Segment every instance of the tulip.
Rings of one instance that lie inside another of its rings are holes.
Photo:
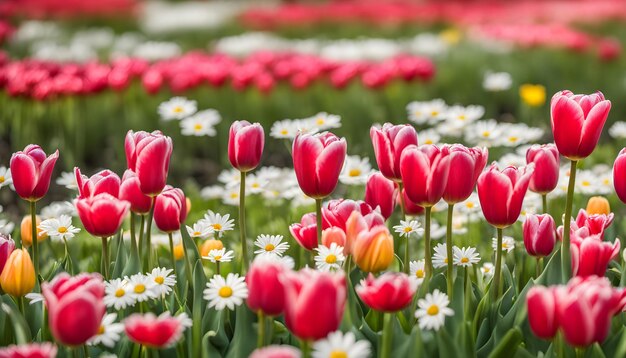
[[[121,181],[118,175],[109,170],[104,170],[95,174],[90,178],[82,175],[79,168],[75,167],[74,170],[79,193],[78,198],[85,198],[94,196],[103,193],[107,193],[115,197],[118,197],[120,188]]]
[[[249,358],[301,358],[301,354],[299,350],[294,347],[286,345],[272,345],[266,347],[255,349],[251,354]]]
[[[0,273],[2,273],[4,267],[8,259],[15,248],[15,242],[11,238],[11,237],[0,233]]]
[[[601,235],[591,235],[585,230],[573,233],[570,248],[572,260],[571,265],[572,272],[574,276],[586,277],[591,275],[604,276],[610,261],[617,257],[620,251],[620,240],[616,238],[614,243],[602,241]]]
[[[233,167],[241,172],[247,172],[256,168],[260,161],[264,146],[264,132],[262,126],[258,123],[252,124],[246,121],[235,121],[231,126],[229,131],[228,152],[229,161]]]
[[[575,222],[571,226],[571,232],[576,231],[581,228],[585,227],[589,230],[589,234],[594,235],[600,235],[601,238],[604,238],[604,231],[613,223],[614,217],[614,213],[600,214],[591,214],[585,210],[581,209],[579,212]]]
[[[394,249],[393,238],[386,226],[381,225],[375,226],[371,229],[366,229],[360,232],[352,244],[351,251],[354,261],[361,270],[365,272],[371,272],[376,273],[387,269],[394,259]]]
[[[10,161],[10,168],[16,193],[23,199],[31,202],[35,202],[45,196],[48,190],[53,169],[59,155],[58,150],[53,154],[47,157],[45,152],[37,145],[32,144],[27,146],[24,150],[13,154]]]
[[[143,193],[140,188],[140,182],[135,172],[131,170],[126,170],[123,176],[119,190],[119,199],[127,201],[131,204],[130,209],[133,212],[141,215],[145,215],[150,211],[152,204],[152,198],[144,194]]]
[[[32,225],[32,218],[29,216],[24,216],[24,217],[20,225],[20,236],[23,247],[24,246],[30,247],[33,244],[32,235],[33,230]],[[43,241],[47,238],[47,234],[43,232],[39,226],[41,223],[41,219],[36,215],[36,220],[37,242]]]
[[[70,346],[77,346],[83,344],[98,333],[103,316],[107,312],[103,301],[105,290],[105,286],[101,276],[95,273],[90,274],[82,273],[73,277],[66,273],[59,273],[51,282],[42,284],[42,291],[49,314],[49,326],[53,336],[58,342]]]
[[[594,196],[589,199],[585,212],[589,215],[607,215],[611,214],[610,206],[609,201],[605,197],[599,196]]]
[[[404,211],[405,215],[414,216],[423,215],[425,210],[424,207],[418,205],[412,202],[408,197],[406,193],[406,189],[402,189],[402,198],[400,198],[400,193],[398,193],[398,202],[402,204],[404,208]]]
[[[165,186],[173,147],[171,138],[163,135],[160,131],[149,133],[142,131],[134,133],[132,130],[127,133],[125,141],[125,149],[128,168],[136,173],[140,183],[140,189],[147,196],[154,197],[160,193]]]
[[[49,342],[45,342],[43,343],[34,343],[18,345],[11,345],[5,348],[0,349],[0,357],[5,358],[55,358],[57,355],[57,347],[53,344]]]
[[[330,227],[322,231],[322,245],[329,247],[333,242],[338,246],[344,247],[344,255],[349,253],[345,251],[346,237],[345,231],[337,227]]]
[[[211,250],[219,250],[223,248],[224,246],[222,242],[222,241],[215,239],[209,239],[205,241],[201,245],[200,249],[200,253],[201,257],[209,256],[208,255]]]
[[[467,148],[461,145],[456,144],[449,147],[449,173],[447,177],[447,181],[443,195],[443,199],[449,204],[455,204],[466,200],[472,193],[476,185],[477,179],[485,167],[488,157],[488,150],[485,148],[473,147],[475,148]]]
[[[292,235],[297,242],[301,246],[307,250],[311,251],[317,247],[318,247],[318,243],[316,233],[316,215],[313,213],[308,213],[303,215],[301,219],[300,223],[295,223],[290,225],[289,229]]]
[[[36,277],[33,263],[32,262],[27,250],[23,248],[13,250],[8,258],[0,275],[0,286],[4,292],[15,297],[21,297],[32,291],[35,286],[35,281]]]
[[[529,255],[539,258],[550,255],[554,248],[556,242],[555,231],[555,220],[548,214],[528,214],[523,225],[523,236],[525,248]]]
[[[558,300],[557,302],[556,291],[554,287],[547,288],[542,286],[533,286],[528,292],[526,298],[528,313],[528,319],[531,330],[538,337],[544,339],[552,339],[556,334],[559,327],[557,308]]]
[[[335,273],[315,271],[310,269],[304,269],[297,272],[287,272],[280,276],[283,283],[285,292],[284,299],[285,305],[284,309],[285,323],[288,329],[297,337],[306,342],[322,339],[339,328],[342,319],[347,297],[345,274],[341,272]]]
[[[182,259],[185,258],[185,251],[184,247],[182,243],[175,245],[173,251],[174,255],[174,259],[177,261]]]
[[[286,272],[283,264],[275,260],[260,257],[254,260],[246,276],[246,281],[249,292],[247,302],[248,307],[255,312],[262,311],[263,314],[270,316],[278,316],[283,312],[285,303],[284,298],[284,291],[283,284],[279,278],[282,273]]]
[[[617,195],[622,202],[626,204],[626,148],[623,148],[619,153],[615,160],[613,168],[613,184]]]
[[[402,182],[400,166],[401,156],[405,148],[411,145],[418,145],[418,139],[417,133],[411,125],[393,125],[390,123],[386,123],[381,127],[373,126],[370,130],[370,135],[373,145],[378,167],[383,176],[393,181],[398,182]]]
[[[180,230],[182,224],[186,218],[187,214],[185,195],[181,189],[177,188],[173,188],[168,186],[156,198],[154,212],[154,220],[157,227],[162,231],[169,233]]]
[[[544,204],[543,212],[547,212],[547,205],[545,196],[556,188],[559,176],[560,162],[558,150],[554,144],[547,144],[543,145],[534,145],[529,148],[526,153],[526,160],[527,166],[534,162],[534,171],[530,181],[529,188],[530,190],[543,196]]]
[[[417,289],[417,281],[411,279],[404,273],[387,272],[376,278],[371,273],[356,286],[356,292],[361,299],[366,305],[375,310],[385,312],[395,312],[404,309],[410,304]]]
[[[183,333],[186,328],[191,326],[191,320],[187,317],[186,312],[173,317],[166,311],[157,317],[152,313],[140,314],[136,313],[125,319],[124,322],[125,333],[131,341],[150,348],[161,349],[172,346],[181,338]]]
[[[390,217],[394,210],[396,203],[396,199],[394,182],[386,178],[379,172],[373,174],[369,177],[366,185],[364,201],[371,207],[375,209],[379,209],[380,212],[386,220]]]
[[[336,199],[328,202],[322,209],[322,227],[325,229],[331,227],[337,227],[345,231],[346,229],[346,223],[353,211],[357,211],[364,215],[368,215],[372,213],[372,207],[364,201],[356,201],[348,199]]]

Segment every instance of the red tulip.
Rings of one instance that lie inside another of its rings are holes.
[[[262,126],[258,123],[251,124],[247,121],[235,121],[231,126],[229,131],[228,152],[229,161],[234,168],[242,172],[247,172],[256,168],[260,162],[264,146],[264,132]]]
[[[191,325],[191,321],[185,313],[173,317],[167,311],[157,317],[152,313],[140,314],[136,313],[125,319],[124,324],[126,334],[130,340],[136,343],[150,348],[161,349],[171,346],[177,342],[181,337],[185,329]]]
[[[285,303],[284,300],[284,288],[279,276],[286,271],[284,265],[276,260],[260,257],[254,260],[246,276],[246,281],[248,288],[248,295],[247,304],[250,309],[255,312],[262,311],[265,315],[274,316],[278,316],[283,312]]]
[[[294,167],[299,185],[303,192],[308,196],[315,199],[321,199],[330,195],[334,190],[338,182],[339,175],[343,167],[345,159],[347,147],[345,138],[340,138],[329,132],[317,134],[298,134],[294,141],[292,150]]]
[[[378,208],[385,220],[389,219],[395,208],[396,203],[396,199],[394,182],[386,178],[379,172],[370,175],[368,179],[365,191],[365,202],[371,207],[375,209]]]
[[[181,225],[185,220],[187,216],[187,209],[186,198],[182,190],[178,188],[173,188],[167,185],[164,190],[156,198],[154,212],[154,220],[157,227],[162,231],[169,233],[180,230]]]
[[[554,219],[548,214],[528,214],[523,225],[523,236],[525,248],[529,255],[537,257],[542,257],[550,255],[555,245],[556,241],[555,232],[556,228]]]
[[[588,215],[584,209],[580,209],[575,222],[575,225],[571,225],[572,230],[575,230],[579,228],[586,227],[589,229],[589,235],[599,235],[603,240],[605,229],[609,227],[612,223],[614,218],[614,213],[609,213],[608,215],[604,214],[596,214]]]
[[[38,145],[30,144],[24,150],[13,154],[10,161],[10,168],[16,193],[23,199],[30,201],[37,201],[47,194],[53,169],[56,162],[59,156],[58,150],[53,154],[47,157],[45,152]]]
[[[121,181],[118,175],[109,170],[104,170],[95,174],[90,178],[83,175],[78,167],[74,167],[74,171],[79,193],[78,198],[85,198],[94,196],[103,193],[107,193],[118,198]]]
[[[552,97],[551,104],[551,124],[556,146],[561,154],[571,160],[577,160],[584,159],[592,153],[597,144],[611,107],[611,102],[605,99],[603,94],[599,91],[590,95],[575,95],[570,91],[565,90],[557,93]]]
[[[76,200],[76,206],[78,214],[84,226],[86,231],[95,236],[102,237],[109,237],[115,235],[119,230],[130,207],[130,203],[118,199],[107,193],[103,193],[95,196]]]
[[[2,272],[5,265],[9,257],[15,248],[15,242],[11,238],[11,237],[0,233],[0,273]]]
[[[131,129],[128,133],[125,140],[125,148],[128,168],[134,171],[139,179],[141,191],[146,195],[153,197],[159,194],[165,186],[168,173],[171,154],[172,154],[173,146],[171,138],[163,135],[160,131],[149,133],[142,131],[134,133]]]
[[[0,349],[0,358],[55,358],[57,355],[57,347],[53,344],[49,342],[42,343],[34,343],[19,345],[12,345],[5,348]]]
[[[613,182],[616,194],[622,202],[626,203],[626,148],[623,148],[619,153],[614,163],[613,170]]]
[[[395,312],[404,309],[410,304],[417,289],[417,281],[410,279],[405,273],[387,272],[377,278],[370,273],[367,278],[362,280],[359,285],[355,288],[358,295],[367,306],[377,311],[388,312]]]
[[[544,195],[554,190],[558,183],[560,163],[559,152],[554,144],[546,144],[544,145],[533,145],[527,150],[526,157],[526,161],[528,165],[534,162],[534,171],[530,181],[529,187],[531,191]]]
[[[403,188],[402,193],[402,202],[404,205],[404,212],[406,215],[415,216],[424,214],[424,207],[418,205],[412,202],[408,197],[406,193],[406,189]],[[400,202],[400,193],[398,193],[398,202]]]
[[[610,261],[614,259],[620,252],[620,240],[616,238],[613,243],[603,241],[601,235],[591,235],[585,227],[584,229],[571,233],[571,241],[570,250],[572,258],[572,274],[575,276],[585,277],[594,275],[599,276],[604,276],[608,267]]]
[[[418,139],[417,132],[410,124],[402,125],[393,125],[390,123],[386,123],[381,127],[372,126],[370,130],[370,135],[373,145],[377,163],[380,171],[385,177],[396,182],[402,181],[400,166],[401,155],[405,148],[411,145],[418,145]]]
[[[483,213],[487,221],[492,225],[498,228],[504,228],[511,225],[516,222],[520,214],[523,200],[527,190],[532,173],[532,167],[522,168],[508,167],[501,171],[499,171],[495,163],[489,169],[481,174],[478,180],[478,193],[479,199]]]
[[[304,269],[297,272],[288,272],[280,276],[285,288],[285,309],[284,313],[286,326],[297,337],[304,340],[319,340],[338,329],[342,319],[347,296],[344,272],[333,273],[316,271],[309,269]]]
[[[403,151],[400,162],[400,167],[405,190],[407,195],[412,202],[421,206],[432,206],[441,200],[446,188],[450,166],[450,162],[449,147],[445,146],[440,148],[435,145],[425,145],[419,146],[411,145]]]
[[[556,295],[556,287],[533,286],[528,292],[526,298],[528,313],[528,319],[532,332],[538,337],[544,339],[550,339],[555,336],[559,327],[557,308],[558,301]]]
[[[374,212],[370,206],[366,202],[360,201],[356,201],[349,199],[335,199],[329,201],[322,209],[322,214],[323,228],[325,229],[331,227],[338,227],[345,231],[346,229],[346,223],[353,211],[358,211],[364,216],[372,214],[372,216],[378,216],[384,224],[384,220],[378,212]]]
[[[150,211],[152,204],[152,198],[146,195],[141,191],[139,178],[137,176],[132,170],[128,169],[124,173],[119,190],[119,198],[122,200],[128,201],[131,205],[130,209],[132,212],[144,215]]]
[[[472,193],[476,185],[477,179],[485,167],[488,157],[488,150],[485,148],[473,147],[475,148],[467,148],[458,144],[450,146],[449,163],[449,172],[443,198],[449,204],[455,204],[466,200]]]
[[[289,228],[290,231],[295,240],[304,248],[308,250],[312,250],[318,246],[317,234],[316,217],[316,213],[307,213],[301,218],[301,222],[299,223],[292,224]]]
[[[83,344],[98,333],[102,319],[107,310],[103,302],[105,286],[100,275],[96,273],[82,273],[73,277],[66,273],[59,273],[51,282],[42,284],[42,291],[48,311],[48,321],[51,332],[55,339],[65,345],[76,346]]]

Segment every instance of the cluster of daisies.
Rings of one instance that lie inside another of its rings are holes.
[[[341,117],[337,115],[331,114],[324,112],[320,112],[310,117],[298,119],[284,119],[273,123],[270,132],[271,137],[279,139],[287,139],[292,140],[300,133],[307,133],[312,134],[325,131],[327,130],[341,127]]]
[[[105,293],[104,302],[107,307],[119,310],[134,306],[139,303],[162,298],[172,292],[177,281],[172,269],[169,269],[157,267],[147,274],[138,273],[128,277],[113,279],[105,283]]]
[[[213,109],[207,109],[198,111],[196,100],[190,100],[184,97],[174,97],[158,105],[158,113],[161,119],[165,121],[170,121],[179,120],[182,134],[186,136],[214,136],[217,134],[215,127],[221,120],[220,113]]]

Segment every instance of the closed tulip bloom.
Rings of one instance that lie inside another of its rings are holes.
[[[615,160],[613,168],[613,184],[617,195],[622,202],[626,203],[626,148],[623,148],[619,153]]]
[[[385,220],[389,219],[395,208],[396,202],[395,187],[394,182],[384,177],[381,173],[378,172],[373,174],[369,177],[366,185],[364,201],[371,207],[375,209],[379,209]]]
[[[529,167],[524,168],[508,167],[501,171],[499,171],[495,163],[490,168],[481,174],[477,183],[479,199],[483,213],[487,221],[492,225],[498,228],[504,228],[509,226],[516,222],[520,214],[523,200],[526,193],[533,170]]]
[[[402,190],[403,199],[402,203],[404,204],[404,212],[406,215],[413,216],[423,215],[425,210],[424,211],[424,207],[418,205],[412,202],[406,193],[406,189]],[[398,202],[400,200],[399,196],[398,198]]]
[[[205,241],[201,244],[200,251],[200,255],[203,257],[208,256],[210,251],[213,250],[220,250],[225,247],[224,246],[222,242],[222,241],[215,239],[209,239]]]
[[[440,148],[435,145],[423,145],[419,147],[415,146],[409,146],[403,151],[400,162],[402,178],[407,195],[412,202],[421,206],[432,206],[441,200],[447,185],[450,163],[449,149],[446,145]]]
[[[447,181],[443,195],[443,199],[449,204],[455,204],[466,200],[472,193],[476,185],[477,179],[485,167],[488,157],[488,152],[487,148],[473,147],[475,148],[467,148],[459,144],[455,144],[450,147],[449,162],[449,172],[447,177]]]
[[[246,276],[246,281],[248,288],[247,306],[254,312],[262,311],[265,315],[272,316],[278,316],[283,312],[285,303],[284,300],[284,289],[282,281],[280,279],[280,275],[286,271],[285,266],[280,262],[270,258],[260,257],[254,260]]]
[[[360,233],[371,229],[375,227],[384,225],[384,218],[375,211],[365,216],[358,211],[353,211],[346,222],[346,238],[344,248],[344,254],[351,254],[353,245]]]
[[[94,236],[101,237],[109,237],[115,235],[119,230],[130,208],[130,204],[126,201],[120,200],[107,193],[103,193],[92,197],[76,200],[76,206],[78,215],[86,231]]]
[[[306,249],[310,251],[317,247],[318,247],[317,235],[316,218],[316,213],[308,213],[303,215],[300,223],[296,223],[292,224],[289,228],[290,232],[299,245]]]
[[[600,235],[590,235],[586,236],[586,231],[582,230],[572,233],[570,249],[572,260],[572,274],[575,276],[585,277],[594,275],[597,276],[605,276],[609,263],[620,253],[620,240],[616,238],[613,243],[603,241]]]
[[[20,236],[22,243],[22,245],[28,247],[32,245],[32,219],[30,215],[24,216],[21,222],[20,227]],[[41,228],[38,226],[41,224],[41,220],[39,216],[36,216],[37,233],[38,239],[37,237],[37,242],[43,241],[47,238],[46,234],[42,232]]]
[[[404,309],[410,304],[417,289],[418,284],[416,280],[412,280],[405,273],[387,272],[376,278],[371,273],[356,286],[356,292],[363,302],[369,307],[377,311],[386,312],[395,312]]]
[[[152,198],[146,195],[141,191],[139,178],[137,176],[131,169],[125,171],[119,190],[119,199],[127,201],[131,204],[130,210],[135,213],[143,215],[149,213],[152,205]]]
[[[556,146],[560,154],[571,160],[576,160],[584,159],[592,153],[597,144],[611,108],[611,102],[605,99],[603,94],[599,91],[589,95],[575,95],[570,91],[566,90],[555,93],[551,101],[551,124]]]
[[[329,247],[332,243],[336,243],[337,245],[345,248],[346,239],[346,235],[344,231],[340,228],[336,227],[330,227],[323,230],[322,235],[322,245]]]
[[[299,185],[302,191],[308,196],[314,199],[322,199],[328,196],[333,192],[335,188],[346,157],[347,146],[345,138],[340,138],[329,132],[315,134],[298,134],[294,140],[292,153],[294,168]]]
[[[418,135],[414,128],[409,124],[403,125],[393,125],[390,123],[386,123],[381,127],[373,126],[370,130],[370,135],[374,149],[377,164],[381,173],[387,178],[396,182],[402,181],[400,165],[401,154],[408,145],[418,145]]]
[[[51,282],[42,284],[42,291],[49,314],[49,327],[55,339],[62,344],[70,346],[76,346],[84,344],[98,333],[106,308],[103,301],[105,290],[105,286],[101,276],[96,273],[82,273],[72,277],[66,273],[59,273]]]
[[[173,146],[171,138],[163,135],[160,131],[149,133],[143,131],[137,132],[129,131],[125,140],[125,149],[128,169],[133,170],[139,179],[141,191],[146,195],[153,197],[160,193],[165,187],[169,168],[170,158],[173,150]]]
[[[103,193],[107,193],[115,197],[118,197],[120,188],[121,181],[118,175],[109,170],[104,170],[95,174],[90,178],[81,174],[80,168],[75,167],[74,170],[79,193],[78,198],[82,198],[91,197]]]
[[[556,241],[556,229],[554,219],[548,214],[528,214],[523,225],[523,233],[524,245],[529,255],[537,257],[542,257],[550,255],[554,248]]]
[[[5,264],[0,276],[0,286],[4,292],[15,297],[21,297],[32,291],[35,285],[35,275],[33,263],[26,249],[22,248],[13,250]]]
[[[557,301],[555,287],[533,286],[528,292],[526,298],[528,313],[528,319],[531,330],[538,337],[544,339],[552,339],[556,334],[559,327],[557,308]]]
[[[571,230],[575,231],[580,228],[586,227],[589,231],[589,235],[599,235],[603,240],[604,236],[604,231],[613,223],[614,217],[614,213],[602,214],[589,214],[586,210],[580,209],[575,222],[571,226]]]
[[[58,150],[48,157],[40,146],[32,144],[27,146],[24,150],[13,154],[11,158],[10,165],[11,174],[16,193],[23,199],[30,201],[37,201],[46,195],[48,190],[54,166],[59,156]]]
[[[0,233],[0,273],[2,273],[4,267],[9,257],[15,248],[15,242],[11,238],[11,237]]]
[[[286,326],[295,336],[303,340],[318,340],[324,338],[330,333],[338,329],[342,319],[346,303],[347,294],[344,272],[333,273],[317,271],[305,268],[297,272],[287,272],[281,276],[285,292],[285,308],[284,313]]]
[[[605,197],[599,196],[594,196],[589,199],[585,212],[589,215],[595,215],[602,214],[607,215],[611,214],[611,211],[609,201]]]
[[[13,345],[0,349],[0,358],[55,358],[57,355],[57,347],[53,344],[49,342],[42,343],[34,343],[19,345]]]
[[[156,197],[154,212],[154,221],[159,230],[169,233],[180,230],[181,225],[185,220],[187,216],[186,199],[182,190],[178,188],[174,188],[167,186],[163,192]]]
[[[394,259],[394,249],[393,238],[386,226],[381,225],[375,226],[371,229],[364,230],[359,233],[352,244],[351,251],[354,261],[361,270],[365,272],[371,272],[376,273],[387,269]]]
[[[136,313],[124,320],[125,333],[131,341],[150,348],[161,349],[174,345],[182,336],[184,330],[192,324],[186,313],[179,314],[178,316],[173,317],[167,311],[157,317],[152,313],[140,314]]]
[[[357,211],[365,216],[373,212],[372,207],[367,203],[363,201],[356,201],[349,199],[336,199],[334,200],[330,200],[322,209],[322,214],[323,228],[336,227],[340,228],[345,231],[346,227],[346,223],[352,212]]]
[[[531,146],[526,153],[526,161],[528,165],[534,162],[534,171],[530,181],[529,188],[532,191],[544,195],[554,190],[557,186],[559,177],[560,161],[559,152],[554,144],[536,145]]]
[[[262,127],[259,123],[252,124],[247,121],[235,121],[231,126],[229,131],[228,152],[229,161],[234,168],[242,172],[247,172],[253,170],[259,165],[264,147],[264,131]]]

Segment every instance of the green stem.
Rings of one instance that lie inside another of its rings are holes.
[[[542,269],[542,259],[541,257],[537,257],[536,260],[536,277],[534,278],[538,278],[540,276]]]
[[[141,215],[140,224],[139,239],[137,249],[138,247],[138,253],[140,258],[143,258],[143,247],[145,223],[145,215],[143,214]]]
[[[385,313],[384,316],[383,330],[381,348],[380,354],[380,358],[391,358],[392,336],[392,323],[393,313]]]
[[[181,240],[183,247],[183,258],[185,262],[185,266],[186,276],[188,281],[190,285],[193,285],[192,274],[192,268],[190,263],[189,258],[187,247],[184,239],[181,232]],[[183,228],[180,229],[183,230]]]
[[[36,281],[39,282],[39,270],[38,247],[37,223],[36,210],[36,201],[30,201],[31,226],[31,233],[32,237],[31,237],[33,252],[33,260],[35,273]]]
[[[265,338],[264,344],[272,344],[273,329],[274,323],[274,318],[271,316],[266,316],[266,318],[264,324],[267,323],[266,334],[265,333],[266,340]]]
[[[173,271],[176,278],[177,276],[177,281],[180,281],[180,278],[178,277],[176,260],[175,257],[173,239],[173,235],[170,231],[170,233],[168,233],[169,242],[171,258],[173,269]]]
[[[543,211],[546,215],[548,212],[548,207],[547,194],[542,194],[542,203]]]
[[[86,358],[90,356],[89,353],[87,345],[83,344],[83,349],[84,357]]]
[[[102,237],[102,268],[105,280],[108,280],[109,276],[108,271],[109,262],[110,264],[108,253],[108,242],[107,237]]]
[[[452,225],[454,204],[448,204],[447,221],[446,241],[447,253],[447,285],[448,295],[452,300],[453,292],[453,272],[452,233]]]
[[[410,247],[409,236],[404,237],[406,240],[404,258],[404,272],[407,274],[411,273],[410,272]],[[406,220],[406,213],[404,205],[403,190],[403,184],[402,182],[398,182],[398,186],[400,202],[401,210],[403,218],[403,220]]]
[[[469,273],[469,267],[465,267],[464,272],[464,283],[465,287],[464,298],[464,315],[466,320],[470,321],[474,318],[469,314],[470,309],[471,297],[471,283]]]
[[[239,217],[239,223],[240,235],[242,258],[242,274],[245,274],[247,270],[248,264],[247,244],[246,239],[246,232],[245,209],[245,186],[246,172],[241,172],[240,191]]]
[[[304,358],[310,358],[311,354],[311,343],[307,340],[302,340],[301,343],[301,353],[302,353],[301,357]]]
[[[136,218],[136,214],[132,212],[130,214],[130,227],[131,239],[131,243],[134,245],[136,245],[136,232],[135,228]]]
[[[153,199],[149,215],[148,220],[146,231],[146,254],[147,258],[146,260],[147,264],[144,271],[149,271],[152,267],[152,258],[151,235],[151,230],[154,214],[155,205],[157,196],[154,196]]]
[[[317,232],[318,245],[321,245],[322,231],[322,199],[316,199],[316,212]]]
[[[431,277],[433,268],[432,267],[431,247],[430,238],[431,214],[431,209],[433,208],[429,207],[425,207],[425,214],[424,212],[425,217],[424,244],[425,245],[424,249],[425,267],[425,275],[428,280]]]
[[[571,163],[570,174],[565,208],[563,237],[561,249],[562,278],[562,282],[566,283],[571,276],[571,264],[570,241],[570,229],[575,183],[577,161],[572,160]]]
[[[265,342],[265,318],[264,314],[262,310],[258,310],[257,314],[258,320],[258,331],[257,344],[257,348],[260,348],[264,346]]]
[[[496,261],[495,272],[493,278],[493,290],[494,302],[500,297],[501,285],[501,277],[502,255],[502,248],[503,228],[497,228],[497,238],[496,257]]]
[[[220,261],[216,261],[216,274],[219,275],[220,275]]]

